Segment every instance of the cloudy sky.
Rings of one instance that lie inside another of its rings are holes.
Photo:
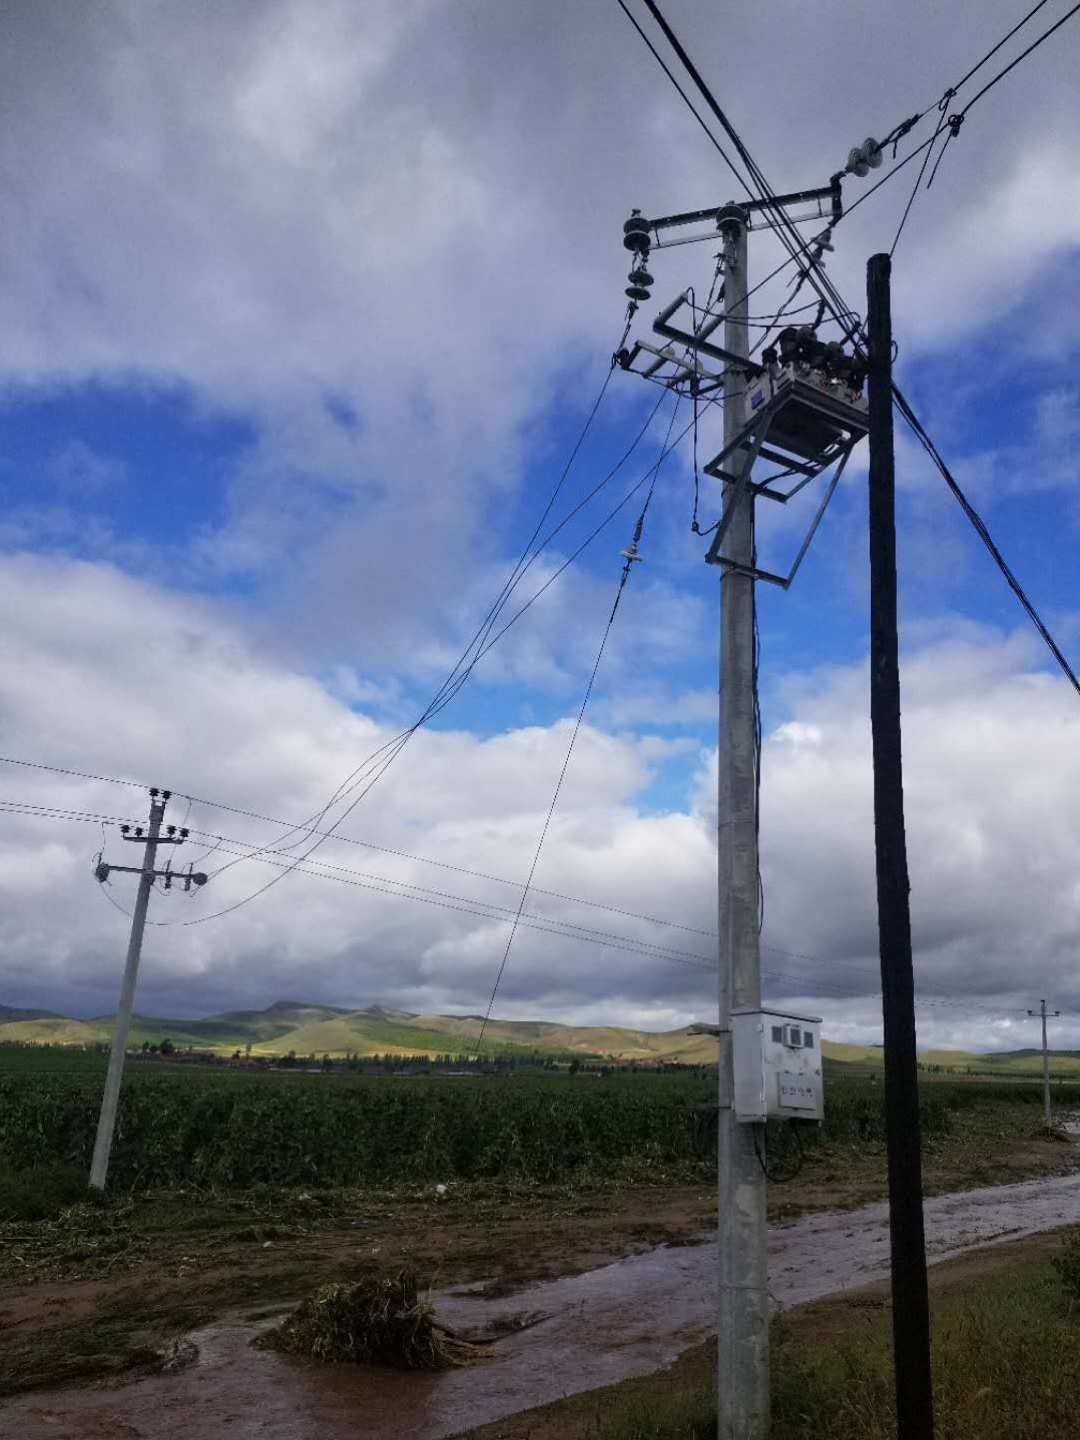
[[[173,787],[169,818],[196,832],[184,853],[214,877],[199,895],[155,894],[137,1005],[145,1014],[202,1014],[284,998],[468,1012],[485,1007],[611,604],[642,488],[560,574],[560,568],[658,459],[673,401],[618,370],[540,534],[572,515],[529,568],[503,617],[543,589],[445,708],[398,753],[381,749],[422,714],[480,624],[541,518],[604,380],[625,313],[622,220],[739,199],[728,173],[614,1],[244,0],[182,6],[158,0],[7,0],[0,8],[0,599],[0,751],[106,780],[0,764],[0,1002],[96,1015],[114,1008],[134,886],[92,880],[94,858],[133,863],[112,822],[145,820],[145,785]],[[1038,1039],[1022,1012],[1043,994],[1066,1013],[1053,1038],[1080,1047],[1080,700],[1060,676],[935,473],[897,437],[907,815],[922,1043],[1012,1048]],[[976,105],[913,209],[896,252],[893,306],[900,381],[1068,652],[1080,656],[1077,591],[1080,243],[1079,21],[1068,24]],[[497,1014],[665,1027],[708,1016],[714,1004],[717,579],[691,531],[692,460],[684,441],[661,470],[646,529],[499,994]],[[823,1014],[834,1039],[878,1037],[866,630],[865,456],[853,462],[793,591],[762,593],[764,967],[769,997]],[[777,191],[824,184],[854,145],[931,106],[897,157],[933,132],[937,100],[1022,14],[1018,0],[725,7],[671,0],[664,7]],[[829,272],[853,308],[864,308],[866,256],[891,245],[918,161],[838,227]],[[688,285],[708,291],[715,244],[656,252],[656,309]],[[947,106],[954,111],[1069,5],[1053,0]],[[295,831],[330,804],[320,826],[341,825],[293,874]],[[778,563],[798,541],[804,509],[762,540]],[[751,281],[783,258],[768,232],[751,235]],[[757,293],[762,316],[790,297],[790,270]],[[99,817],[80,821],[19,811],[27,804]],[[847,179],[848,205],[873,182]],[[720,504],[707,481],[702,520]]]

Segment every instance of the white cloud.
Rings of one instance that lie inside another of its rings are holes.
[[[1033,669],[1039,652],[1026,635],[1007,637],[960,627],[955,640],[939,636],[902,659],[905,797],[917,982],[926,996],[999,996],[998,1004],[1029,1004],[1034,992],[1060,994],[1062,1008],[1080,1008],[1077,865],[1080,854],[1080,711],[1066,682]],[[856,993],[874,971],[877,950],[867,672],[863,668],[830,672],[797,699],[800,733],[787,726],[765,746],[763,820],[768,939],[778,947],[822,957],[825,984]],[[816,975],[818,968],[779,959],[776,967]]]
[[[244,579],[218,601],[180,596],[107,566],[25,558],[4,562],[3,746],[81,768],[136,774],[272,814],[305,815],[409,708],[411,687],[441,677],[505,576],[506,528],[528,462],[553,462],[558,434],[582,416],[621,322],[625,261],[619,226],[631,204],[657,214],[729,199],[732,183],[615,7],[327,0],[241,0],[201,10],[110,0],[92,7],[14,6],[0,63],[6,114],[0,144],[10,215],[0,239],[5,335],[0,375],[8,402],[90,386],[187,396],[196,414],[242,417],[255,437],[230,477],[226,520],[192,542],[190,574],[209,590]],[[1068,798],[1074,723],[1024,641],[970,631],[949,620],[953,636],[921,634],[904,681],[916,930],[928,983],[999,999],[1022,974],[1070,995],[1076,818]],[[904,368],[957,343],[969,349],[929,406],[953,426],[981,381],[1074,349],[1066,263],[1078,244],[1075,79],[1080,26],[1067,27],[972,112],[930,192],[918,198],[897,256],[894,312]],[[620,731],[709,713],[707,690],[687,660],[716,651],[704,592],[683,587],[690,542],[663,513],[661,481],[640,569],[627,592],[540,883],[711,928],[712,886],[706,778],[698,806],[644,815],[639,796],[678,749]],[[722,28],[701,0],[672,0],[671,15],[778,190],[824,181],[854,143],[922,107],[1016,19],[1005,0],[923,17],[844,2],[786,7],[772,34],[764,88],[760,10],[733,10]],[[505,927],[322,880],[294,878],[218,925],[154,931],[142,992],[153,1005],[196,1009],[298,989],[327,998],[473,1008],[485,998]],[[781,682],[787,722],[767,743],[764,833],[770,944],[826,958],[818,996],[841,1024],[873,1029],[874,1003],[833,994],[874,968],[864,674],[839,668]],[[420,737],[350,824],[397,846],[521,878],[567,741],[567,724],[509,728],[493,714],[490,740],[459,732]],[[122,923],[81,878],[91,844],[27,818],[4,830],[4,962],[13,987],[109,1008]],[[712,993],[694,970],[523,932],[506,980],[506,1005],[578,1015],[690,1017]],[[535,706],[554,697],[572,714],[609,605],[633,505],[611,529],[611,581],[569,570],[480,672]],[[153,576],[156,554],[92,501],[125,477],[87,441],[54,460],[62,495],[4,507],[3,544],[82,553]],[[943,534],[923,460],[900,438],[900,478],[915,519],[904,553],[932,584],[957,574],[968,552]],[[864,255],[889,244],[914,166],[840,227],[830,272],[861,309]],[[1074,487],[1075,394],[1056,385],[1030,418],[1043,483]],[[713,246],[656,254],[657,302],[709,276]],[[1009,490],[1018,453],[974,453],[958,471],[977,496]],[[125,793],[35,777],[37,796],[113,812]],[[439,870],[382,856],[376,872],[439,888]],[[253,865],[223,875],[203,897],[240,898]],[[505,900],[514,890],[453,875],[447,890]],[[694,950],[708,940],[625,922],[658,942]],[[641,397],[616,374],[609,413],[626,416]],[[610,922],[544,897],[542,912],[606,927]],[[754,232],[753,274],[772,265],[775,242]],[[266,828],[205,816],[201,824],[252,838]],[[792,509],[775,540],[785,553],[806,515]],[[843,73],[843,104],[822,103],[832,73]],[[541,585],[561,559],[549,553],[529,577]],[[351,846],[320,851],[335,863],[358,864]],[[787,295],[785,275],[759,304]]]
[[[493,550],[487,505],[515,490],[532,436],[523,428],[552,403],[582,405],[581,362],[605,355],[618,331],[624,282],[620,222],[633,203],[655,214],[728,198],[733,183],[616,7],[407,3],[305,5],[301,0],[234,1],[199,13],[113,0],[90,8],[16,7],[0,66],[6,113],[0,160],[12,181],[0,259],[5,288],[4,375],[12,386],[53,387],[94,382],[187,388],[198,406],[251,418],[259,439],[234,479],[230,518],[198,547],[206,565],[275,574],[279,629],[298,615],[302,641],[330,615],[362,622],[371,591],[401,602],[430,639],[434,596],[458,591]],[[1042,304],[1041,282],[1076,241],[1080,203],[1070,159],[1080,135],[1072,94],[1080,29],[1065,28],[972,112],[931,193],[919,198],[898,256],[895,314],[905,354],[973,331],[1015,307]],[[769,41],[768,85],[761,90],[761,16],[752,8],[717,27],[710,7],[685,0],[671,15],[779,190],[822,182],[867,130],[884,131],[940,90],[1016,18],[1005,0],[980,4],[967,24],[956,12],[924,17],[841,2],[789,8]],[[837,231],[836,278],[861,308],[863,256],[889,239],[909,181],[902,177]],[[657,255],[657,300],[708,274],[712,246]],[[842,71],[844,104],[822,104],[824,74]],[[775,243],[756,233],[755,274],[771,265]]]
[[[455,865],[520,882],[526,875],[569,739],[572,720],[509,731],[480,740],[464,732],[421,733],[341,832],[442,861],[444,869],[333,840],[318,850],[318,860],[363,873],[331,878],[290,877],[249,906],[204,926],[151,930],[140,1002],[144,1007],[198,1010],[299,992],[330,1000],[476,1008],[491,982],[508,931],[505,919],[486,920],[445,906],[517,906],[519,888],[454,872]],[[129,775],[271,816],[308,817],[389,734],[316,683],[255,652],[243,635],[212,609],[101,567],[23,557],[0,567],[0,588],[9,617],[0,699],[6,752],[107,775]],[[655,739],[610,735],[587,724],[581,732],[536,885],[638,910],[685,915],[708,899],[694,872],[709,865],[709,840],[692,816],[639,816],[633,801],[673,746]],[[3,831],[3,967],[9,995],[66,998],[86,1010],[110,1007],[125,923],[96,895],[88,864],[102,841],[98,829],[8,816]],[[667,993],[675,969],[675,993],[691,1003],[698,970],[549,936],[523,928],[506,981],[507,1002],[557,995],[570,1007],[608,996],[615,1008]],[[138,820],[145,802],[138,792],[12,767],[4,770],[4,796]],[[681,934],[539,894],[529,904],[538,921],[561,920],[692,951]],[[190,903],[177,896],[155,900],[155,918],[182,919],[229,906],[278,872],[252,862],[231,868]],[[260,843],[274,842],[281,831],[199,802],[188,820],[195,828]],[[425,887],[412,901],[380,893],[385,882]],[[173,819],[185,819],[186,801],[172,801]],[[120,844],[112,831],[106,851],[115,862]],[[212,871],[231,846],[205,861]],[[124,896],[119,877],[109,893]]]
[[[569,739],[569,718],[551,726],[500,730],[484,741],[457,731],[421,734],[342,828],[342,835],[441,861],[443,868],[334,839],[317,852],[329,873],[291,877],[233,915],[192,928],[151,929],[139,999],[144,1011],[204,1012],[296,994],[329,1001],[398,1004],[415,1010],[483,1008],[507,937],[507,920],[486,907],[516,908],[519,884],[526,874]],[[310,815],[387,733],[316,682],[259,653],[216,609],[97,566],[25,558],[0,566],[0,599],[8,616],[0,690],[5,753],[149,781],[287,820]],[[1026,638],[945,625],[925,633],[902,667],[907,814],[918,985],[923,996],[1015,1011],[1045,992],[1062,1010],[1079,1009],[1080,714],[1062,683],[1033,669],[1035,653]],[[538,925],[561,921],[679,952],[644,956],[523,927],[499,994],[501,1012],[664,1025],[710,1013],[714,980],[693,959],[710,953],[715,889],[712,831],[715,758],[702,760],[694,803],[653,815],[637,804],[671,745],[583,728],[527,909]],[[825,1015],[837,1038],[872,1038],[878,1025],[870,767],[865,669],[839,667],[793,680],[787,691],[790,716],[765,742],[762,831],[767,914],[764,959],[770,992]],[[113,1006],[126,923],[98,895],[88,867],[102,840],[97,827],[6,816],[0,849],[4,1000],[103,1011]],[[145,799],[135,791],[5,766],[3,796],[140,820]],[[277,872],[252,861],[224,872],[195,900],[155,897],[154,919],[185,919],[232,904]],[[197,799],[188,821],[197,829],[259,844],[282,838],[275,827],[215,809]],[[964,1043],[997,1022],[954,1006],[928,1009],[923,1038]],[[230,843],[203,862],[210,871],[226,857]],[[579,896],[615,910],[584,907],[562,897]],[[654,926],[617,910],[667,918]],[[121,845],[112,831],[106,853],[116,861]],[[187,802],[175,799],[170,812],[182,822]]]

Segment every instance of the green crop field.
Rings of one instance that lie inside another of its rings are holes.
[[[594,1075],[543,1074],[447,1079],[239,1072],[195,1067],[160,1067],[132,1063],[127,1066],[110,1175],[121,1186],[208,1184],[243,1187],[255,1184],[300,1185],[395,1184],[408,1181],[521,1177],[545,1182],[583,1173],[598,1177],[632,1172],[641,1177],[701,1167],[701,1131],[691,1123],[699,1107],[715,1098],[714,1080],[704,1071]],[[88,1167],[104,1075],[104,1055],[45,1048],[0,1050],[0,1168],[11,1174],[50,1164]],[[825,1126],[801,1132],[802,1146],[822,1140],[858,1144],[883,1140],[882,1086],[867,1077],[839,1077],[827,1081]],[[923,1088],[922,1117],[926,1139],[947,1135],[962,1111],[1009,1102],[1038,1108],[1039,1086],[942,1080]],[[796,1148],[789,1127],[770,1126],[769,1151],[779,1159]],[[1059,1104],[1080,1104],[1080,1086],[1057,1089]]]
[[[142,1069],[136,1063],[127,1067],[109,1178],[117,1185],[212,1183],[239,1187],[260,1183],[287,1185],[393,1184],[413,1180],[520,1176],[548,1181],[580,1170],[599,1174],[630,1162],[639,1170],[662,1169],[691,1157],[689,1111],[712,1095],[711,1082],[693,1075],[553,1076],[533,1075],[510,1078],[405,1079],[277,1074],[253,1075],[194,1068]],[[43,1165],[88,1166],[104,1072],[103,1061],[50,1068],[50,1051],[23,1051],[17,1064],[0,1072],[0,1166],[16,1172]]]

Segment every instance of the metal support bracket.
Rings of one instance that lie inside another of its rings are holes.
[[[720,554],[720,546],[743,494],[747,492],[768,493],[760,486],[756,486],[749,480],[750,468],[734,483],[734,487],[727,498],[724,513],[706,557],[706,562],[723,566],[725,570],[774,584],[785,590],[791,586],[837,487],[855,441],[840,453],[839,462],[827,486],[809,529],[786,576],[754,566],[748,566],[729,560]],[[790,499],[770,494],[770,498]],[[810,483],[808,479],[801,484]]]

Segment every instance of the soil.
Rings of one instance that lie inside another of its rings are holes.
[[[77,1217],[85,1227],[9,1227],[0,1267],[5,1292],[0,1304],[0,1395],[152,1366],[154,1350],[177,1334],[206,1325],[227,1314],[250,1321],[295,1304],[319,1284],[411,1269],[432,1288],[478,1283],[486,1296],[506,1294],[534,1282],[587,1270],[617,1256],[638,1253],[662,1243],[687,1243],[710,1226],[715,1201],[712,1186],[640,1186],[618,1190],[553,1187],[452,1187],[440,1198],[432,1188],[375,1194],[221,1199],[149,1195],[133,1205]]]
[[[217,1324],[250,1326],[295,1304],[320,1283],[413,1269],[422,1284],[444,1290],[471,1285],[473,1293],[495,1298],[661,1246],[696,1244],[714,1224],[715,1188],[703,1171],[699,1181],[548,1186],[522,1184],[450,1185],[443,1197],[431,1185],[384,1191],[202,1193],[177,1190],[116,1198],[103,1209],[79,1206],[55,1221],[0,1227],[0,1396],[66,1385],[84,1385],[161,1371],[163,1349],[178,1336]],[[1043,1135],[982,1127],[925,1152],[928,1193],[1075,1170],[1080,1146]],[[859,1206],[884,1196],[884,1157],[880,1145],[826,1146],[812,1153],[797,1181],[770,1187],[770,1220],[783,1223],[801,1214]]]
[[[253,1347],[281,1306],[269,1306],[191,1331],[166,1364],[153,1365],[145,1349],[138,1367],[144,1379],[112,1389],[89,1386],[32,1393],[7,1400],[4,1417],[24,1440],[61,1436],[155,1436],[178,1424],[194,1438],[218,1434],[226,1424],[238,1440],[347,1440],[362,1415],[365,1440],[438,1440],[518,1411],[635,1376],[653,1375],[705,1341],[715,1318],[715,1241],[702,1239],[699,1247],[663,1245],[617,1259],[576,1275],[536,1281],[509,1297],[495,1297],[483,1283],[444,1289],[432,1294],[438,1320],[473,1339],[488,1335],[495,1341],[474,1364],[432,1375],[352,1365],[318,1366]],[[879,1202],[858,1211],[815,1213],[770,1229],[770,1295],[783,1307],[813,1305],[831,1292],[874,1284],[889,1271],[887,1206]],[[938,1264],[965,1250],[1068,1224],[1075,1219],[1080,1180],[1076,1174],[931,1198],[926,1205],[928,1256]],[[885,1304],[880,1288],[859,1302],[865,1307]],[[817,1341],[829,1328],[824,1321],[812,1333]]]

